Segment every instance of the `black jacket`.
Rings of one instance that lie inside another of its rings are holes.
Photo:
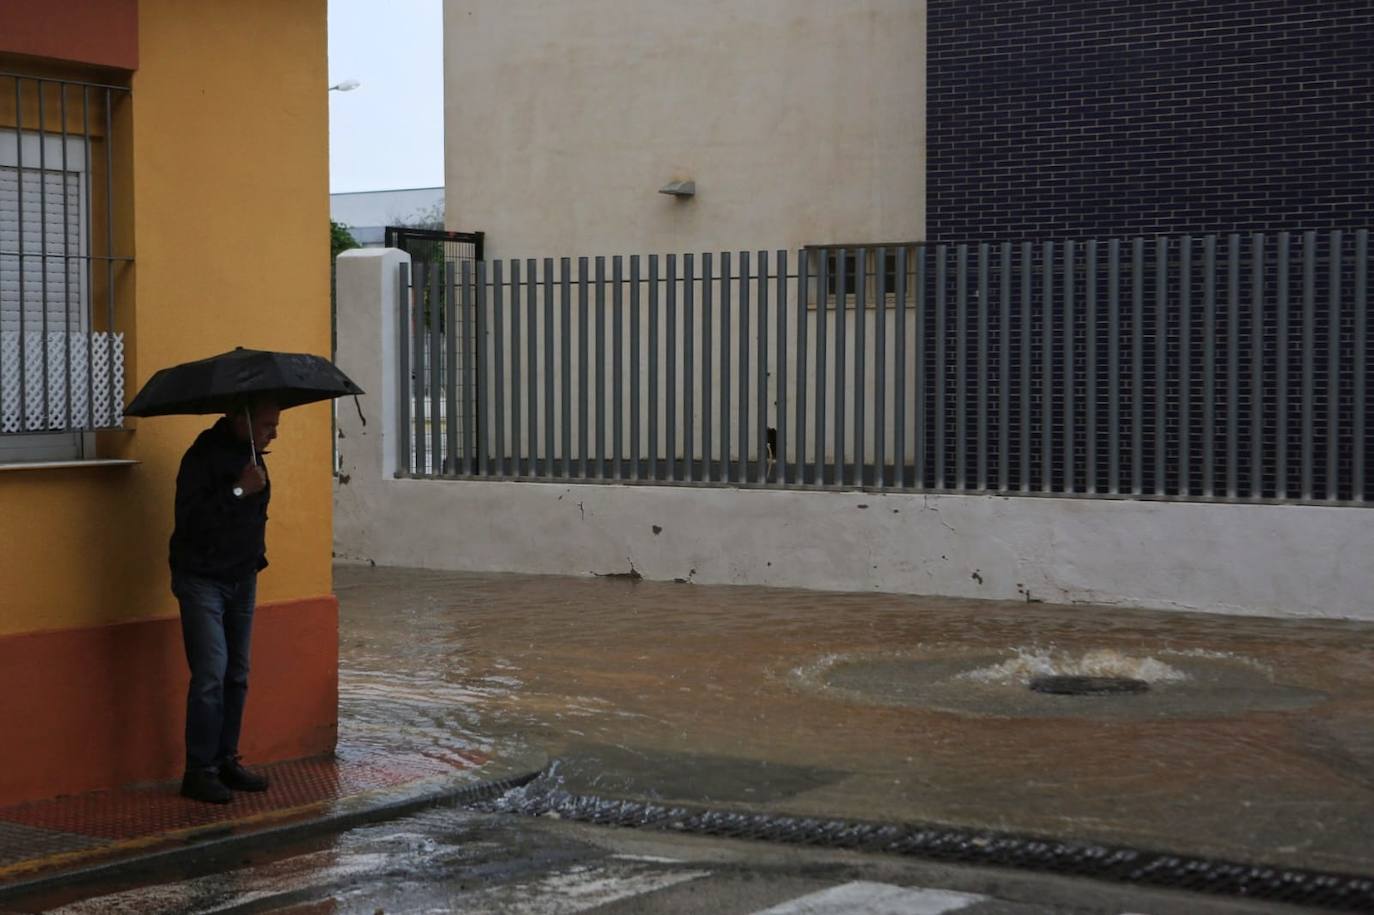
[[[236,498],[232,491],[251,458],[250,444],[235,437],[228,418],[221,418],[215,425],[201,433],[183,457],[177,479],[175,502],[175,527],[170,542],[170,565],[173,570],[231,582],[249,577],[267,566],[265,551],[265,529],[271,482],[260,492]],[[260,463],[266,473],[266,463],[260,459]]]

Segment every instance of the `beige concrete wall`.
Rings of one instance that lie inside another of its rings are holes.
[[[449,228],[486,231],[489,257],[794,248],[808,244],[907,241],[924,237],[925,3],[921,0],[581,0],[572,4],[530,0],[445,0],[446,175]],[[681,201],[656,192],[671,179],[695,179],[697,197]]]

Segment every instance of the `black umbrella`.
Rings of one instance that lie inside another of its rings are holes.
[[[330,361],[316,355],[252,350],[239,347],[233,351],[159,370],[144,386],[125,410],[126,415],[145,417],[168,415],[227,413],[240,408],[247,412],[249,402],[260,397],[270,398],[282,409],[364,392]]]
[[[169,415],[225,413],[239,408],[257,397],[270,397],[283,409],[342,396],[362,394],[362,390],[327,359],[315,355],[252,350],[240,347],[230,352],[160,370],[153,375],[125,410],[126,415],[142,417]]]

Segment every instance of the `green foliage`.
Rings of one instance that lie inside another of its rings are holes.
[[[331,260],[337,257],[341,252],[355,248],[362,247],[351,233],[348,226],[330,219]]]

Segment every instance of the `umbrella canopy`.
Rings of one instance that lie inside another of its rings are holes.
[[[227,413],[258,397],[270,397],[283,409],[337,397],[365,393],[328,359],[316,355],[252,350],[240,347],[230,352],[160,370],[145,385],[125,410],[126,415],[145,417],[166,415]]]

